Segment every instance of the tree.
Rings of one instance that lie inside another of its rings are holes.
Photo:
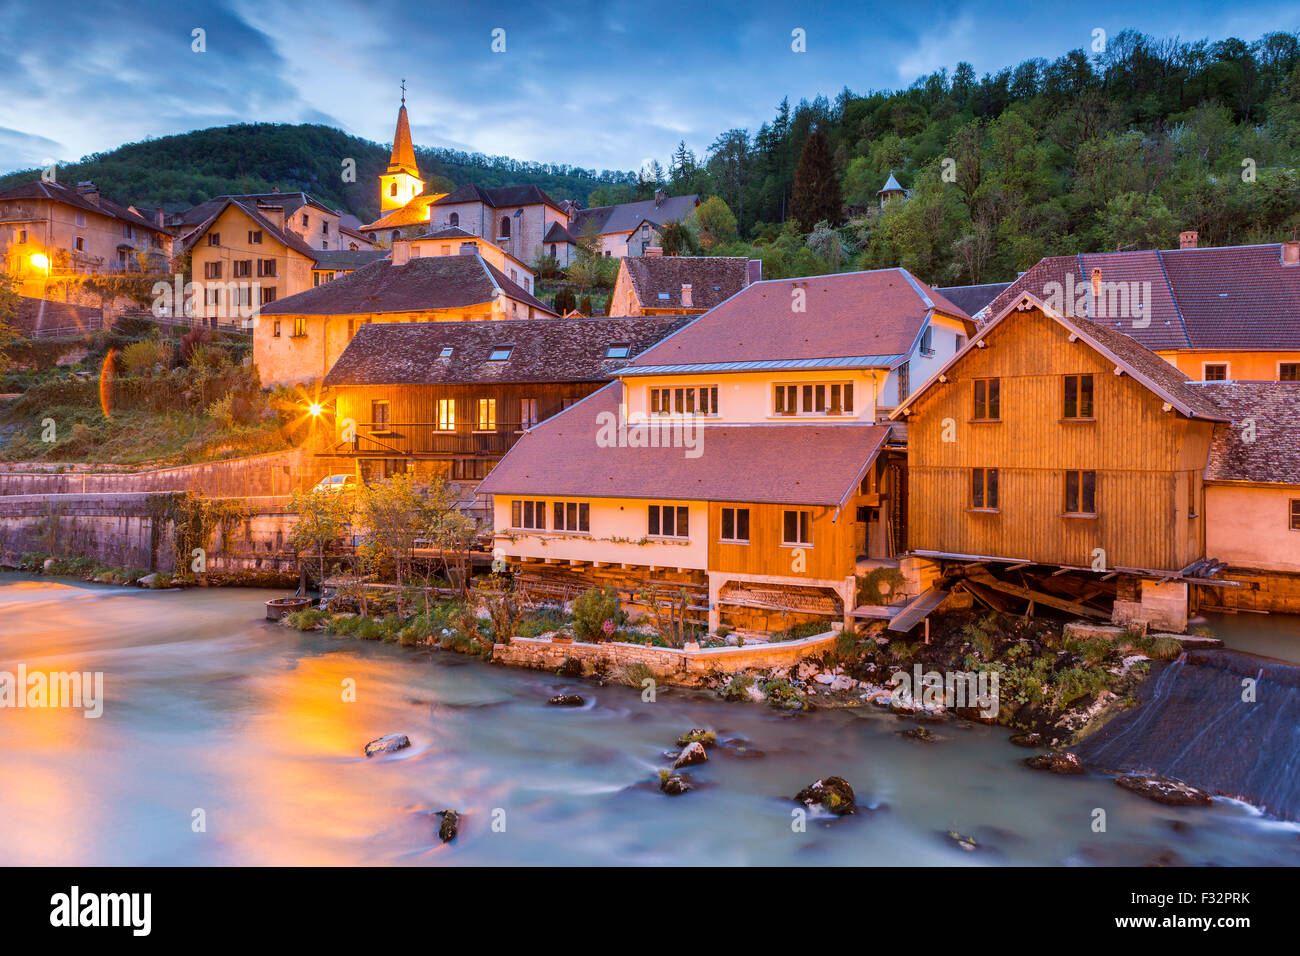
[[[363,486],[358,494],[363,536],[363,548],[371,558],[392,560],[395,569],[397,612],[400,618],[403,614],[403,571],[409,564],[417,539],[421,538],[429,525],[429,501],[415,484],[411,473],[401,473]]]
[[[665,224],[661,229],[659,235],[661,246],[665,254],[670,256],[689,255],[698,255],[700,250],[699,242],[695,234],[684,222],[672,221]]]
[[[13,289],[12,279],[8,274],[0,273],[0,374],[7,369],[11,361],[6,351],[8,347],[22,340],[22,336],[12,323],[16,317],[21,298]]]
[[[300,555],[316,549],[319,556],[320,582],[325,580],[325,556],[327,547],[343,534],[351,519],[353,500],[351,493],[333,491],[326,489],[314,489],[309,491],[298,491],[293,494],[289,505],[290,511],[297,514],[297,519],[289,535],[288,542],[291,548]]]
[[[839,180],[836,174],[829,144],[823,132],[816,128],[805,140],[796,171],[790,210],[804,232],[811,232],[818,221],[825,220],[833,225],[842,221],[842,204]]]
[[[735,240],[737,235],[737,220],[727,204],[718,196],[712,196],[696,207],[691,217],[696,225],[700,244],[704,250],[708,251],[718,246]]]
[[[577,308],[577,302],[573,291],[567,288],[563,288],[556,292],[554,300],[554,310],[562,316],[572,311]]]

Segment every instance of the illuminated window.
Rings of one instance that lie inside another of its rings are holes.
[[[293,337],[305,337],[307,333],[306,330],[305,317],[299,316],[294,318],[294,328]]]
[[[390,405],[388,401],[374,400],[372,403],[372,427],[375,432],[388,432],[390,423]]]
[[[455,427],[455,400],[451,398],[438,399],[437,412],[437,429],[441,431],[452,431]]]
[[[1300,362],[1283,362],[1279,364],[1279,381],[1300,381]]]
[[[488,432],[496,430],[496,398],[480,398],[478,402],[477,431]]]

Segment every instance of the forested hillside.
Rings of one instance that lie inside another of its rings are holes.
[[[57,174],[62,182],[93,180],[106,196],[142,207],[184,208],[217,195],[304,189],[333,207],[352,212],[367,223],[378,216],[377,178],[387,166],[391,149],[322,125],[242,124],[202,130],[134,143],[60,167]],[[634,183],[637,176],[627,172],[587,170],[565,165],[537,163],[417,146],[417,161],[429,187],[449,188],[470,183],[488,186],[534,183],[558,198],[585,199],[598,185]],[[31,179],[37,171],[22,171],[0,177],[0,189]],[[344,181],[344,159],[355,159],[355,181]]]

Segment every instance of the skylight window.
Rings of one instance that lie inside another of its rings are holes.
[[[512,350],[512,346],[507,345],[494,347],[489,357],[489,361],[504,361],[508,359]]]
[[[439,353],[439,357],[444,359],[452,357],[453,352],[453,347],[443,347]]]
[[[606,358],[614,359],[621,358],[627,358],[630,352],[630,343],[614,343],[608,346],[606,354]]]
[[[663,292],[658,293],[658,299],[666,301],[670,299],[669,293]]]

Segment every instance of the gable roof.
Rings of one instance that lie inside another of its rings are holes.
[[[1089,320],[1063,316],[1029,293],[1024,293],[986,324],[946,363],[891,413],[891,419],[897,419],[908,413],[918,398],[937,383],[973,349],[978,348],[991,331],[1015,313],[1036,309],[1088,343],[1091,347],[1185,416],[1216,421],[1227,421],[1225,414],[1190,382],[1181,371],[1122,332]]]
[[[565,243],[576,244],[576,238],[564,225],[558,222],[554,222],[548,229],[543,239],[543,243]]]
[[[605,357],[612,344],[627,344],[633,356],[690,320],[683,315],[617,319],[535,319],[459,322],[385,323],[363,325],[326,376],[323,385],[413,385],[490,382],[598,382],[610,380],[629,359]],[[503,361],[489,360],[493,349],[511,345],[509,357]],[[442,359],[441,351],[450,348],[451,356]]]
[[[371,223],[361,226],[364,231],[374,231],[420,224],[432,221],[429,208],[448,194],[434,193],[415,196],[405,205],[393,210]]]
[[[891,429],[878,425],[705,424],[690,433],[701,454],[690,458],[685,447],[632,447],[600,439],[603,424],[617,419],[624,385],[615,381],[525,433],[476,490],[481,494],[532,494],[841,506],[860,481],[865,468],[882,449]],[[762,462],[762,467],[737,467],[746,462]]]
[[[1194,383],[1213,403],[1231,419],[1231,424],[1216,429],[1205,474],[1206,480],[1294,484],[1300,485],[1300,382],[1234,382],[1220,381]],[[1246,420],[1253,422],[1253,428],[1247,429]]]
[[[189,236],[185,243],[182,251],[187,252],[194,248],[215,222],[231,205],[236,207],[255,222],[261,229],[282,244],[300,254],[314,261],[319,253],[325,251],[314,249],[293,231],[276,225],[257,208],[257,204],[244,197],[225,197],[214,204],[212,213]]]
[[[321,270],[351,271],[362,267],[389,255],[388,250],[376,249],[367,249],[363,250],[318,250],[314,252],[314,268]]]
[[[415,240],[460,239],[483,239],[459,227],[449,226],[438,230],[429,232],[413,237]],[[491,244],[490,240],[483,240]]]
[[[665,197],[661,203],[651,199],[587,209],[577,209],[569,225],[571,235],[580,236],[592,227],[597,234],[633,231],[644,219],[658,225],[686,219],[693,211],[699,200],[698,193],[680,196]]]
[[[459,308],[488,303],[497,297],[498,292],[547,316],[555,316],[555,312],[478,256],[460,255],[411,258],[403,265],[395,265],[387,258],[376,261],[336,280],[263,306],[260,314],[327,315],[415,311]]]
[[[561,206],[539,187],[532,184],[520,186],[481,187],[472,183],[458,188],[436,200],[436,204],[445,205],[464,203],[480,202],[492,208],[499,208],[543,204],[550,206],[558,211],[564,212]]]
[[[202,224],[223,208],[227,199],[234,199],[250,203],[254,205],[275,205],[283,207],[286,217],[307,204],[332,215],[338,215],[337,211],[333,210],[303,191],[252,194],[222,195],[199,203],[169,217],[169,222],[176,226],[193,226]]]
[[[72,186],[38,179],[34,181],[20,184],[0,193],[0,200],[34,199],[55,201],[85,211],[113,218],[162,235],[171,235],[170,231],[129,208],[120,205],[100,195],[98,204],[88,199]]]
[[[1103,283],[1136,282],[1139,289],[1150,288],[1150,324],[1137,328],[1130,317],[1096,319],[1116,328],[1153,350],[1207,349],[1242,350],[1300,349],[1300,265],[1282,265],[1282,245],[1274,244],[1165,250],[1143,250],[1043,258],[1008,287],[990,305],[988,314],[998,314],[1025,291],[1048,302],[1051,282],[1078,291],[1091,283],[1092,270],[1099,269]]]
[[[936,291],[963,310],[968,315],[977,318],[979,313],[1012,284],[1008,282],[936,288]]]
[[[910,354],[928,320],[935,311],[966,321],[973,332],[975,326],[966,314],[902,268],[754,282],[638,358],[626,369],[626,374],[654,374],[669,369],[722,366],[732,369],[846,367],[891,367]],[[803,292],[804,312],[793,311],[797,291]]]
[[[682,308],[682,284],[689,284],[692,288],[692,309],[712,309],[748,285],[748,259],[743,257],[658,257],[623,257],[620,262],[643,308]]]

